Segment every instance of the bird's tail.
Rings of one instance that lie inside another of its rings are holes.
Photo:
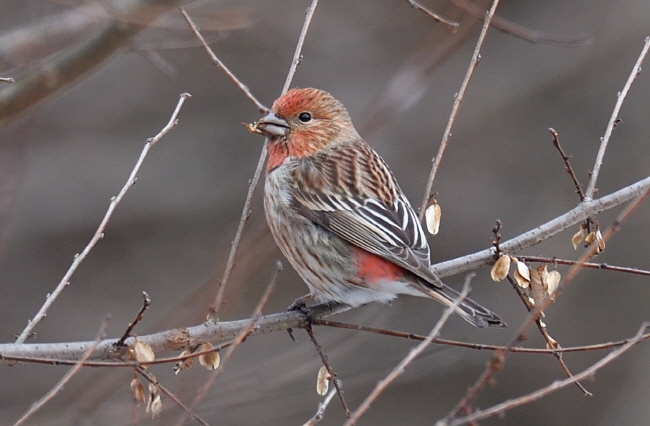
[[[480,328],[487,327],[507,327],[498,315],[469,298],[465,298],[457,307],[456,312],[460,315],[467,321],[473,325]],[[447,306],[453,305],[460,295],[457,291],[443,284],[442,287],[434,286],[430,283],[420,278],[418,279],[422,285],[421,290],[431,297],[439,301]]]

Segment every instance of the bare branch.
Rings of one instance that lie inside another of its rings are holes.
[[[224,274],[220,282],[220,286],[209,316],[211,320],[218,320],[218,314],[228,280],[234,264],[234,260],[241,241],[244,229],[251,212],[250,208],[252,200],[258,185],[267,155],[267,141],[265,141],[258,162],[255,173],[249,184],[249,188],[236,234],[234,239],[232,245]],[[313,0],[307,11],[304,23],[297,44],[292,62],[283,88],[282,95],[288,91],[302,56],[302,49],[306,35],[310,25],[318,0]],[[210,51],[209,47],[205,44],[206,49]]]
[[[645,276],[650,276],[650,271],[634,268],[611,265],[604,263],[593,263],[587,262],[582,264],[582,268],[599,269]],[[546,263],[568,265],[575,265],[577,261],[538,256],[517,256],[518,261],[531,262]]]
[[[332,388],[324,400],[318,405],[318,409],[316,413],[310,420],[306,422],[303,426],[312,426],[320,422],[324,418],[324,414],[329,404],[333,398],[337,393],[336,388]]]
[[[351,426],[368,410],[370,406],[385,389],[392,382],[403,373],[407,366],[411,364],[413,360],[423,352],[439,334],[443,326],[469,292],[470,288],[469,283],[476,274],[469,274],[466,278],[462,291],[452,305],[446,308],[442,316],[426,338],[414,348],[410,352],[384,379],[380,381],[362,403],[357,410],[356,409],[343,425],[345,426]]]
[[[459,25],[459,23],[450,21],[444,18],[413,0],[406,0],[413,8],[422,12],[428,16],[436,21],[444,24],[450,27],[454,31]]]
[[[588,35],[583,35],[571,36],[545,33],[540,31],[527,28],[507,20],[499,16],[494,16],[492,24],[493,28],[512,35],[534,44],[544,44],[561,46],[566,47],[577,47],[586,45],[592,43],[592,37]],[[478,19],[483,19],[486,9],[468,0],[449,0],[453,4],[469,13]]]
[[[313,321],[314,325],[326,326],[367,332],[382,335],[420,341],[425,340],[427,336],[381,328],[370,327],[357,324],[353,324],[321,319],[317,319]],[[527,348],[515,346],[508,350],[511,352],[534,354],[547,354],[601,350],[609,349],[619,347],[629,342],[630,339],[619,340],[619,341],[572,347],[564,347],[548,349],[534,348]],[[435,338],[432,343],[478,350],[486,350],[495,351],[506,350],[505,346],[483,344],[457,341],[445,339]],[[642,339],[650,339],[650,333],[643,335]],[[51,362],[49,359],[45,362]]]
[[[173,393],[160,384],[158,380],[151,374],[146,371],[142,366],[138,366],[135,370],[139,374],[148,381],[154,385],[173,402],[181,408],[187,415],[195,420],[199,423],[205,426],[209,426],[209,424],[195,413],[191,411],[191,409],[181,402],[179,398]]]
[[[238,79],[221,60],[217,57],[201,34],[198,28],[184,9],[179,6],[178,8],[191,29],[202,45],[210,58],[217,68],[222,70],[244,94],[248,98],[253,102],[261,113],[268,111],[268,108],[259,102],[255,96],[251,93],[249,88]]]
[[[549,132],[550,132],[553,138],[553,143],[556,148],[561,156],[565,164],[566,170],[569,174],[576,188],[576,192],[580,198],[580,202],[584,201],[585,196],[580,183],[570,163],[570,159],[565,153],[559,142],[559,136],[557,132],[553,128],[549,128]]]
[[[316,8],[318,4],[318,0],[313,0],[307,10],[304,23],[300,34],[298,40],[290,68],[285,81],[281,94],[286,94],[290,87],[298,66],[302,60],[302,51],[306,36],[308,31]]]
[[[29,409],[13,426],[18,426],[22,424],[45,404],[56,396],[76,373],[83,367],[84,363],[91,355],[101,341],[105,336],[105,331],[111,316],[107,316],[102,322],[100,326],[94,341],[88,348],[79,360],[59,381],[56,385],[41,398],[33,404]]]
[[[480,392],[490,381],[495,374],[502,369],[506,359],[510,352],[510,348],[514,346],[524,338],[525,334],[541,314],[552,302],[552,298],[548,298],[541,303],[537,304],[506,346],[504,351],[498,351],[489,363],[481,375],[467,391],[465,395],[449,413],[444,417],[444,422],[448,422],[461,410],[466,407],[477,397]],[[607,230],[603,236],[603,241],[608,241],[611,237],[639,206],[644,199],[650,194],[650,187],[648,187],[635,198],[617,217],[615,221]],[[588,250],[580,257],[577,264],[572,267],[559,284],[554,294],[556,297],[560,295],[564,289],[581,269],[581,264],[585,262],[594,255],[599,244],[592,244]]]
[[[421,222],[423,221],[427,204],[431,194],[434,180],[445,150],[449,142],[451,135],[451,131],[470,80],[480,60],[480,51],[484,41],[487,32],[499,1],[500,0],[494,0],[490,9],[485,18],[484,23],[468,68],[458,93],[455,95],[453,105],[447,125],[445,129],[439,149],[433,160],[433,164],[426,187],[424,196],[419,213],[419,218]]]
[[[611,135],[619,117],[620,110],[628,92],[632,84],[641,71],[641,66],[647,53],[650,48],[650,37],[646,37],[644,46],[621,92],[617,93],[617,101],[611,116],[604,135],[601,139],[601,143],[597,155],[594,166],[591,172],[591,176],[585,194],[585,200],[592,200],[596,189],[596,184],[603,159]]]
[[[310,324],[309,324],[306,330],[320,357],[329,375],[332,379],[332,381],[335,390],[338,395],[342,405],[345,415],[349,418],[351,414],[342,392],[339,379],[337,381],[337,375],[333,370],[330,364],[327,356],[324,352],[322,347],[316,339]]]
[[[550,221],[538,226],[527,232],[507,241],[499,243],[501,248],[512,254],[539,243],[568,228],[592,216],[631,200],[650,188],[650,176],[642,180],[601,198],[584,202],[568,212],[557,217]],[[494,249],[490,248],[485,250],[433,265],[432,270],[441,278],[475,269],[481,266],[491,264],[494,259]]]
[[[559,381],[555,381],[549,385],[536,391],[518,398],[512,399],[484,410],[478,410],[467,416],[455,419],[449,422],[444,420],[437,422],[435,426],[454,426],[466,424],[474,422],[490,417],[503,414],[506,411],[537,400],[578,381],[592,377],[596,372],[620,356],[641,340],[646,330],[650,327],[650,323],[644,323],[640,328],[635,337],[629,342],[609,354],[588,368],[570,378]]]
[[[35,316],[17,338],[16,343],[23,343],[30,335],[35,326],[45,317],[49,308],[53,303],[61,292],[70,284],[70,279],[81,263],[95,246],[104,236],[104,231],[115,209],[127,192],[135,183],[137,179],[137,174],[151,147],[176,126],[178,122],[177,117],[184,102],[191,96],[187,93],[182,93],[176,107],[168,123],[155,137],[148,139],[127,181],[117,196],[112,198],[107,211],[98,228],[90,241],[81,253],[75,255],[72,264],[53,292],[46,297],[46,301]]]
[[[251,333],[254,328],[263,308],[269,300],[271,294],[275,288],[277,278],[282,269],[282,263],[278,261],[274,272],[265,292],[258,303],[252,314],[247,326],[239,332],[226,355],[221,361],[217,369],[198,391],[190,407],[191,412],[203,400],[216,381],[223,371],[225,365],[233,355],[236,350]],[[187,413],[177,422],[178,426],[185,424],[188,418]]]
[[[129,337],[130,337],[132,332],[135,327],[142,319],[146,310],[150,307],[151,301],[149,295],[145,292],[143,292],[143,305],[133,321],[129,324],[122,337],[118,341],[115,346],[118,347],[124,346],[124,341]]]
[[[239,320],[214,323],[209,321],[200,325],[179,329],[174,329],[148,335],[138,336],[138,340],[147,344],[156,352],[171,350],[178,350],[178,340],[211,342],[215,343],[233,340],[244,330],[251,326],[251,318]],[[0,360],[15,356],[20,357],[48,357],[52,360],[78,360],[83,352],[87,350],[91,342],[67,342],[60,343],[17,344],[13,343],[0,344]],[[294,311],[267,315],[254,320],[254,326],[248,335],[255,335],[287,330],[289,328],[304,328],[307,324],[304,314]],[[341,304],[332,306],[320,305],[314,307],[314,318],[320,318],[329,316],[349,310],[350,306]],[[89,359],[109,359],[117,339],[103,340]],[[135,341],[134,337],[126,338],[125,345],[131,347]]]

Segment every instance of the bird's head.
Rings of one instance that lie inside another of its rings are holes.
[[[250,127],[252,131],[262,134],[269,138],[269,150],[282,151],[284,155],[296,159],[311,156],[339,144],[359,137],[344,106],[330,94],[322,90],[311,88],[293,89],[289,91],[274,102],[271,112]]]

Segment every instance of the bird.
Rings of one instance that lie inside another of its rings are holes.
[[[264,206],[267,223],[280,250],[310,289],[310,293],[297,299],[289,309],[306,307],[308,302],[319,304],[340,303],[355,307],[374,302],[388,303],[400,294],[431,298],[450,307],[458,299],[459,293],[446,285],[431,271],[429,244],[417,216],[385,161],[358,133],[345,106],[328,92],[313,88],[293,88],[277,99],[268,113],[256,122],[247,125],[250,131],[266,137],[268,153],[264,191]],[[462,318],[477,327],[505,327],[499,316],[471,299],[465,297],[455,310]]]

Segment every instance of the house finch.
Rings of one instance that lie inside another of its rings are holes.
[[[248,128],[267,137],[269,156],[266,172],[265,205],[266,218],[278,246],[309,287],[310,294],[296,300],[293,307],[303,306],[311,299],[318,303],[339,302],[353,307],[372,302],[389,302],[399,294],[429,297],[447,305],[453,304],[459,293],[441,282],[430,270],[429,246],[418,218],[385,162],[358,134],[345,107],[328,93],[317,89],[293,89],[275,101],[271,112]],[[505,325],[497,315],[470,299],[464,299],[457,310],[462,317],[477,327]]]

